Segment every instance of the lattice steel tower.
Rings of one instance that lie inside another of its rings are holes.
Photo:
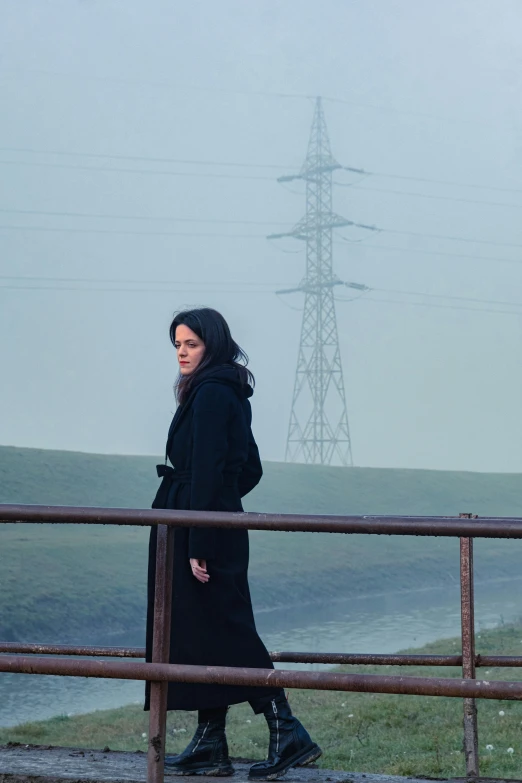
[[[298,175],[280,177],[279,181],[302,179],[306,184],[306,215],[289,233],[270,235],[272,239],[290,236],[306,242],[306,273],[299,286],[277,293],[304,292],[305,298],[297,367],[288,433],[285,460],[290,461],[323,464],[339,462],[343,465],[353,466],[350,435],[335,310],[334,287],[344,283],[333,273],[332,258],[332,237],[334,229],[355,224],[332,211],[332,172],[343,167],[332,156],[328,134],[320,96],[316,101],[306,159]]]

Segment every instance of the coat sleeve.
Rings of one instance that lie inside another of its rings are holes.
[[[245,413],[249,430],[248,453],[247,461],[243,467],[242,471],[239,478],[239,488],[240,496],[243,497],[251,491],[259,482],[263,474],[258,448],[252,433],[251,424],[252,416],[250,403],[246,400],[245,409]]]
[[[217,510],[219,506],[219,498],[223,485],[223,473],[228,446],[228,430],[231,408],[230,391],[221,384],[206,383],[197,391],[193,404],[193,422],[191,495],[190,506],[191,510]],[[216,530],[211,528],[191,528],[189,532],[189,558],[210,560],[215,556]]]

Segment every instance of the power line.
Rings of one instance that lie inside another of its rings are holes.
[[[522,209],[522,204],[516,204],[504,202],[499,202],[478,200],[459,197],[447,196],[432,194],[428,194],[416,192],[402,191],[394,189],[378,188],[356,185],[351,186],[360,191],[365,191],[411,197],[454,202],[488,206],[504,207]]]
[[[47,168],[72,170],[107,173],[118,173],[161,176],[191,177],[208,178],[239,180],[263,180],[273,182],[273,178],[268,176],[256,175],[238,175],[222,173],[206,172],[186,172],[162,170],[144,169],[134,169],[119,167],[112,167],[88,166],[57,163],[40,162],[10,161],[0,160],[0,165],[12,165]]]
[[[238,234],[214,232],[186,232],[152,231],[140,231],[117,229],[105,229],[54,227],[24,226],[0,224],[0,230],[15,231],[25,231],[51,233],[82,234],[111,235],[123,235],[156,237],[179,236],[187,237],[208,238],[258,239],[266,240],[266,234]]]
[[[0,213],[7,214],[38,215],[52,217],[62,217],[104,219],[127,220],[165,222],[198,223],[205,223],[225,225],[273,225],[275,221],[270,221],[223,219],[162,216],[130,215],[123,215],[103,213],[96,213],[69,211],[37,210],[9,208],[0,208]],[[286,223],[281,222],[277,222],[276,225],[286,225]]]
[[[522,307],[522,302],[516,302],[501,300],[495,300],[449,294],[436,294],[425,292],[395,289],[390,289],[364,285],[359,283],[342,281],[338,278],[333,278],[328,285],[333,289],[340,286],[344,286],[359,292],[358,296],[349,298],[343,297],[336,297],[341,301],[353,301],[371,293],[378,293],[395,294],[403,296],[410,296],[442,300],[447,300],[492,305],[496,305],[514,307]],[[284,294],[301,292],[306,289],[302,286],[279,291],[276,294]],[[420,305],[431,306],[431,303],[416,303]],[[377,301],[389,301],[384,299],[374,300]],[[321,284],[321,288],[325,288],[325,284]],[[312,286],[309,290],[314,290]],[[411,304],[406,301],[405,304]]]
[[[162,279],[118,278],[105,278],[58,276],[12,275],[0,275],[0,280],[7,281],[40,281],[40,283],[84,283],[89,284],[94,283],[117,284],[150,285],[170,285],[176,287],[180,285],[197,286],[201,285],[201,281]],[[366,286],[360,295],[364,295],[371,291],[374,292],[440,299],[518,307],[522,307],[522,302],[514,302],[453,295],[437,294],[426,292],[382,288]],[[279,282],[205,280],[203,285],[222,286],[238,285],[270,289],[266,292],[270,294],[274,286],[283,284]],[[345,283],[350,288],[357,287],[357,284]],[[109,291],[114,289],[108,287]]]
[[[354,173],[383,178],[386,178],[423,183],[442,185],[454,187],[463,187],[472,189],[487,190],[502,192],[518,193],[522,193],[522,188],[509,188],[471,183],[466,183],[458,181],[442,180],[434,178],[423,177],[404,175],[400,174],[386,173],[378,171],[367,171],[363,169],[359,169],[350,167],[342,167],[346,170]],[[349,183],[335,183],[337,184],[349,186]]]
[[[284,164],[258,163],[250,163],[239,161],[220,161],[205,159],[191,159],[117,154],[113,153],[99,153],[50,149],[39,149],[31,147],[0,147],[0,153],[20,153],[38,155],[52,155],[64,157],[74,157],[104,160],[115,160],[205,166],[244,168],[254,168],[278,170],[286,170],[291,167]],[[522,188],[510,188],[425,177],[412,176],[344,166],[344,170],[361,175],[423,183],[509,193],[522,193]],[[71,164],[65,164],[45,162],[19,161],[7,161],[3,160],[0,164],[54,167],[94,171],[107,171],[111,172],[169,174],[183,176],[191,173],[140,169],[104,168],[84,167]],[[356,187],[358,183],[346,183],[336,182],[337,186]],[[245,179],[266,178],[250,175],[245,175]]]
[[[9,208],[0,208],[0,213],[8,214],[37,215],[53,217],[61,217],[103,219],[128,220],[162,222],[203,223],[225,225],[287,225],[283,222],[225,219],[160,216],[130,215],[65,211],[39,210],[29,210]],[[383,228],[383,229],[357,224],[363,227],[387,233],[428,238],[445,239],[453,241],[517,248],[521,248],[522,244],[507,243],[456,236],[432,234]]]
[[[211,289],[201,288],[180,288],[179,285],[198,285],[189,281],[168,281],[85,278],[9,276],[0,276],[0,280],[22,281],[27,280],[40,280],[39,284],[28,285],[0,283],[0,290],[29,291],[131,293],[145,294],[150,293],[168,294],[175,293],[206,294],[210,293],[227,294],[272,294],[272,284],[239,282],[233,284],[252,286],[244,289],[232,288],[215,289],[216,285],[231,285],[230,281],[205,281],[204,285],[213,285]],[[483,307],[468,307],[461,305],[406,301],[387,298],[370,298],[369,293],[393,293],[401,295],[469,302],[515,308],[522,308],[522,302],[513,302],[417,292],[378,288],[371,288],[355,297],[335,296],[336,301],[351,302],[362,298],[370,302],[456,310],[497,314],[522,315],[521,311]],[[146,288],[104,286],[64,285],[46,285],[41,283],[61,281],[71,283],[101,283],[162,285],[161,288],[150,287]],[[257,290],[253,286],[267,286],[270,290]]]
[[[197,165],[227,167],[284,169],[286,166],[274,164],[237,162],[233,161],[218,161],[206,159],[190,159],[163,157],[159,157],[128,155],[109,153],[100,153],[73,151],[68,151],[52,149],[41,150],[43,149],[17,147],[0,147],[0,152],[36,154],[54,155],[68,157],[78,157],[96,159],[112,159],[117,160],[159,163]]]
[[[459,123],[469,125],[489,127],[499,127],[492,123],[482,122],[470,119],[451,117],[443,117],[429,113],[424,112],[420,112],[404,109],[400,109],[396,107],[359,101],[350,100],[331,96],[325,96],[324,100],[334,103],[342,104],[381,111],[424,119],[437,120],[437,121]]]
[[[452,294],[431,294],[423,293],[420,291],[402,291],[392,288],[371,288],[372,291],[376,291],[388,294],[401,294],[404,296],[426,296],[432,299],[451,299],[462,302],[476,302],[480,304],[490,304],[507,305],[511,307],[522,307],[522,302],[507,302],[494,299],[478,299],[477,297],[469,296],[456,296]]]
[[[90,287],[68,286],[15,285],[5,284],[0,284],[0,289],[15,290],[53,291],[78,292],[114,292],[118,293],[122,292],[143,294],[144,293],[184,293],[199,294],[203,293],[208,294],[252,294],[256,295],[265,294],[272,294],[272,291],[245,289],[216,290],[216,288],[204,289],[164,288],[142,288]]]
[[[421,292],[397,290],[397,289],[376,288],[370,287],[371,291],[409,296],[422,297],[426,297],[436,299],[444,299],[494,305],[522,307],[522,302],[515,302],[496,300],[483,299],[474,297],[467,297],[454,295],[434,294]]]
[[[475,254],[457,253],[453,253],[445,251],[435,251],[406,247],[398,247],[383,245],[366,245],[370,250],[382,250],[403,253],[411,253],[417,255],[427,255],[451,258],[459,258],[472,260],[477,262],[484,261],[491,261],[497,263],[511,263],[518,264],[522,263],[522,259],[518,258],[512,259],[500,257],[484,256],[478,256]],[[351,243],[353,242],[341,236],[342,242],[338,241],[334,243],[340,245],[347,242]]]
[[[161,279],[152,280],[135,278],[93,278],[61,276],[11,275],[0,275],[0,280],[21,283],[28,281],[40,281],[38,285],[25,286],[21,285],[6,285],[0,283],[0,287],[16,290],[59,290],[132,291],[141,292],[154,291],[158,289],[112,288],[113,285],[126,284],[130,285],[175,286],[171,289],[159,289],[173,291],[192,291],[192,288],[180,289],[180,285],[193,287],[201,285],[200,281]],[[447,300],[513,307],[522,307],[522,302],[513,302],[502,300],[495,300],[445,294],[434,294],[427,292],[371,287],[365,286],[358,297],[345,298],[338,297],[340,301],[352,301],[371,292],[393,294],[443,300]],[[250,286],[241,293],[271,293],[275,285],[281,285],[281,282],[235,281],[218,281],[206,280],[202,285],[223,286]],[[53,286],[47,285],[48,283],[106,284],[112,286],[107,288],[92,288]],[[348,287],[359,288],[358,284],[350,283],[343,283]],[[222,293],[233,293],[236,289],[222,289]],[[414,303],[421,305],[432,306],[428,303]],[[374,301],[393,301],[391,300],[379,299]],[[267,287],[266,291],[256,290]],[[207,290],[198,288],[196,292]],[[407,304],[414,304],[409,302],[403,302]],[[470,308],[474,310],[482,308]],[[339,280],[340,285],[344,284]]]
[[[458,236],[433,234],[410,231],[402,231],[394,229],[379,229],[383,232],[406,236],[413,236],[423,238],[442,239],[467,243],[479,244],[503,247],[522,248],[522,244],[500,242],[491,240],[484,240]]]
[[[179,83],[164,81],[132,80],[128,78],[100,76],[92,74],[70,73],[40,69],[32,69],[13,68],[9,69],[2,69],[2,72],[20,73],[24,75],[36,75],[53,76],[61,78],[82,78],[87,80],[133,86],[175,89],[187,92],[198,92],[252,96],[271,97],[290,99],[302,99],[313,100],[313,96],[303,93],[291,93],[261,90],[243,90],[231,88],[216,87],[210,88],[194,85],[183,85]]]
[[[164,170],[82,165],[33,161],[12,161],[0,160],[0,165],[33,167],[106,173],[117,173],[162,176],[237,180],[268,181],[273,182],[273,178],[269,176],[246,174],[233,174],[209,172],[176,171]],[[335,182],[334,184],[359,190],[364,191],[427,199],[449,201],[479,205],[515,208],[521,209],[522,205],[509,203],[469,199],[461,197],[455,197],[404,191],[366,186],[361,186],[357,183],[347,183]],[[522,189],[512,189],[492,188],[492,190],[522,193]],[[244,164],[221,164],[225,166],[241,166]],[[187,161],[187,165],[194,162]],[[215,163],[211,165],[221,165]],[[274,166],[270,168],[280,168]],[[468,187],[477,187],[469,185]]]
[[[315,96],[304,93],[293,93],[263,90],[245,90],[221,87],[205,87],[198,85],[183,85],[178,82],[138,80],[134,80],[127,78],[77,73],[66,73],[52,70],[12,68],[2,69],[3,73],[16,73],[24,75],[33,75],[48,76],[69,79],[80,79],[137,87],[149,87],[173,90],[192,93],[200,92],[214,94],[242,95],[248,97],[265,97],[295,100],[314,100]],[[394,106],[362,101],[355,98],[350,99],[334,96],[324,96],[324,100],[328,102],[425,119],[434,120],[441,122],[458,123],[468,125],[490,127],[498,127],[498,125],[472,119],[453,117],[443,117],[439,115],[407,109],[402,109]]]
[[[273,178],[269,176],[250,174],[234,174],[197,171],[174,171],[168,170],[84,165],[34,161],[12,161],[0,160],[0,165],[30,167],[105,173],[118,173],[151,176],[181,177],[251,181],[266,181],[273,182]],[[448,201],[478,205],[514,208],[521,209],[522,204],[481,200],[417,192],[413,192],[359,185],[367,177],[362,177],[357,183],[348,183],[334,182],[335,185],[364,191],[435,200]],[[522,193],[522,189],[513,189],[482,186],[483,189],[503,192]],[[226,164],[212,163],[217,166],[245,166],[249,164]],[[461,187],[477,188],[481,186],[460,184]],[[436,180],[427,180],[423,181],[438,184]],[[195,164],[193,161],[186,161],[187,165]],[[269,168],[281,168],[275,166]],[[383,175],[390,177],[395,175]]]
[[[396,304],[396,305],[421,307],[441,309],[446,309],[468,311],[478,313],[484,312],[489,313],[516,315],[520,316],[522,313],[516,310],[506,310],[483,308],[479,307],[475,308],[456,305],[447,305],[431,303],[424,303],[380,298],[376,299],[366,296],[357,299],[358,301],[378,303]],[[336,301],[352,301],[354,300],[336,296]]]
[[[141,231],[118,229],[106,229],[55,227],[27,225],[0,224],[0,231],[24,231],[49,233],[140,236],[159,237],[175,236],[205,238],[256,239],[266,240],[266,234],[238,234],[227,232],[197,232]],[[443,235],[388,229],[379,229],[380,232],[423,238],[440,239],[502,247],[522,249],[522,244],[506,243],[455,236]],[[398,248],[382,245],[370,245],[371,249],[413,253],[460,258],[469,258],[476,261],[483,260],[510,263],[520,263],[522,260],[493,257],[483,257],[472,255],[451,253],[440,251],[433,251],[411,248]],[[219,223],[224,221],[207,221],[201,219],[201,222],[214,222]],[[200,219],[189,219],[194,222],[200,221]],[[151,220],[162,220],[162,218],[151,218]],[[341,237],[345,243],[350,241]],[[124,219],[133,219],[130,215]]]
[[[119,284],[122,283],[130,284],[171,285],[175,286],[180,285],[192,285],[196,286],[201,285],[201,281],[175,280],[166,280],[158,279],[154,280],[140,279],[112,278],[57,277],[53,276],[17,275],[0,275],[0,280],[21,281],[31,281],[35,280],[53,282],[97,283]],[[262,286],[272,288],[280,283],[240,281],[218,281],[206,280],[203,284],[216,286],[227,285]]]
[[[377,293],[397,294],[403,296],[413,296],[417,298],[425,298],[491,305],[498,305],[502,307],[521,308],[522,302],[483,299],[475,297],[467,297],[455,295],[433,294],[429,293],[372,287],[355,283],[338,281],[338,285],[344,285],[349,288],[353,288],[361,292],[357,299],[363,296],[369,301],[409,305],[423,307],[434,307],[440,309],[449,309],[466,310],[475,312],[480,311],[492,313],[515,314],[522,315],[522,311],[493,309],[480,307],[467,307],[460,305],[437,304],[432,302],[416,302],[384,298],[372,299],[368,294]],[[339,301],[354,301],[354,297],[349,298],[336,296]]]

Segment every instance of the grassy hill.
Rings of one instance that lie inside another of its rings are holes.
[[[465,762],[463,750],[462,699],[452,698],[293,690],[289,695],[293,710],[300,717],[324,751],[318,765],[324,768],[431,778],[465,777]],[[140,706],[129,706],[85,715],[59,716],[47,721],[27,723],[16,727],[0,729],[0,743],[17,742],[95,748],[109,747],[115,750],[145,751],[147,746],[148,716]],[[520,778],[522,704],[515,701],[477,700],[479,737],[480,771],[484,778]],[[247,704],[232,706],[227,719],[227,731],[231,756],[255,759],[264,758],[267,741],[266,725],[262,716],[254,716]],[[485,654],[521,655],[522,625],[512,625],[484,631],[477,636],[477,652]],[[195,713],[169,712],[168,718],[167,750],[171,753],[181,752],[195,728]],[[460,677],[461,670],[451,667],[340,667],[344,670],[383,674]],[[455,653],[461,644],[459,639],[445,639],[408,652],[442,654]],[[478,670],[477,677],[498,680],[521,680],[522,670],[502,669]]]
[[[147,530],[55,525],[0,525],[0,556],[2,589],[0,593],[0,639],[34,641],[109,640],[109,632],[144,627]],[[251,587],[257,607],[275,607],[361,594],[410,589],[445,584],[449,574],[458,578],[458,542],[450,539],[258,532],[251,533]],[[246,499],[246,510],[313,513],[457,514],[462,511],[503,516],[522,515],[522,475],[329,467],[265,463],[265,476],[259,487]],[[154,457],[114,456],[0,447],[0,502],[133,507],[149,507],[157,485]],[[494,540],[476,542],[476,577],[481,580],[519,573],[520,545]]]

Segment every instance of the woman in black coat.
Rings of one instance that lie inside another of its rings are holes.
[[[165,465],[158,470],[163,479],[152,507],[195,510],[242,511],[241,499],[256,486],[263,475],[258,451],[251,429],[252,374],[244,367],[248,358],[232,338],[227,323],[219,313],[206,307],[177,314],[170,327],[170,338],[176,350],[180,371],[176,388],[178,406],[168,434]],[[247,577],[249,550],[247,529],[175,528],[174,569],[170,656],[170,663],[258,668],[274,668],[267,651],[256,630]],[[225,733],[226,712],[230,704],[248,701],[256,714],[264,713],[269,729],[268,760],[252,765],[250,779],[276,779],[291,767],[306,765],[320,756],[322,752],[290,710],[283,689],[169,682],[168,709],[198,710],[198,726],[193,739],[181,754],[164,759],[169,774],[200,774],[221,776],[233,774]],[[151,660],[156,540],[156,527],[151,528],[149,555],[147,636],[147,660]],[[145,708],[149,707],[148,687]]]

